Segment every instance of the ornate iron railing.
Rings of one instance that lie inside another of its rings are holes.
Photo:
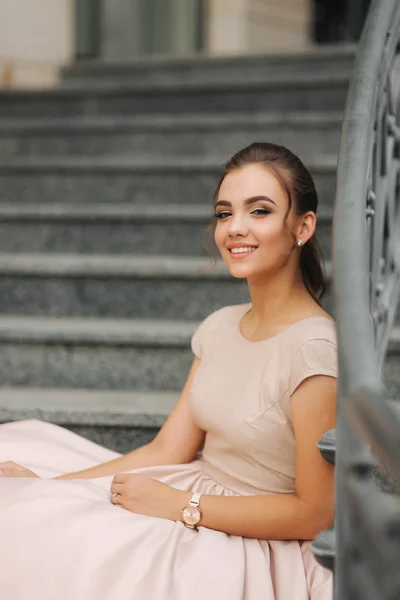
[[[400,414],[387,399],[382,379],[383,366],[395,319],[400,282],[400,0],[373,0],[360,42],[347,99],[340,145],[334,218],[333,255],[335,304],[339,349],[339,385],[335,459],[336,465],[335,531],[324,532],[314,541],[314,551],[321,562],[334,568],[335,590],[335,600],[400,600],[400,497],[383,493],[377,484],[376,467],[390,474],[395,480],[400,481]],[[332,460],[334,454],[333,431],[321,439],[320,448],[324,456]]]

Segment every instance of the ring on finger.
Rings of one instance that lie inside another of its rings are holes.
[[[120,494],[117,493],[117,492],[113,492],[115,493],[112,493],[112,497],[115,503],[119,503],[117,502],[117,498]]]

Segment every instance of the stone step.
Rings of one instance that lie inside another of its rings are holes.
[[[179,391],[170,391],[106,390],[43,388],[17,388],[0,388],[0,422],[35,418],[61,425],[76,426],[92,426],[158,428],[164,423],[179,398]]]
[[[115,390],[111,392],[98,390],[7,388],[0,388],[0,423],[35,418],[65,427],[97,443],[124,454],[151,441],[162,425],[178,399],[179,392],[151,392],[130,390],[126,391]],[[399,413],[400,407],[399,402],[390,401],[392,407]]]
[[[170,413],[179,397],[179,391],[160,391],[156,392],[131,390],[109,390],[25,388],[0,388],[0,423],[29,419],[38,419],[65,427],[95,442],[122,453],[129,451],[151,441]]]
[[[71,388],[135,390],[180,390],[186,379],[193,356],[190,350],[190,339],[197,325],[196,321],[129,319],[83,319],[73,318],[63,319],[32,317],[13,317],[0,315],[0,372],[3,387],[16,387]],[[400,398],[400,328],[395,326],[391,339],[385,373],[385,381],[391,386],[388,394],[390,398]]]
[[[107,116],[53,119],[45,118],[28,120],[24,119],[0,120],[0,156],[80,154],[147,154],[188,155],[217,154],[227,158],[236,151],[256,140],[265,140],[286,146],[299,155],[304,153],[304,141],[307,140],[307,152],[330,154],[338,152],[342,116],[340,112],[303,112],[212,114],[193,114],[111,117]]]
[[[228,157],[160,157],[152,156],[146,157],[109,156],[92,158],[81,157],[37,158],[17,158],[0,161],[0,202],[42,202],[47,203],[67,201],[77,204],[89,202],[104,203],[119,202],[150,203],[177,202],[210,206],[212,193],[223,170],[223,165]],[[335,155],[322,155],[315,157],[302,157],[313,175],[320,199],[320,206],[332,206],[337,159]]]
[[[151,441],[168,416],[178,400],[179,391],[160,391],[156,392],[131,390],[109,390],[25,388],[0,388],[0,423],[29,419],[38,419],[63,426],[97,443],[125,454],[133,449]],[[388,400],[395,411],[400,412],[399,401]]]
[[[213,268],[213,259],[196,257],[152,256],[142,255],[129,256],[85,255],[56,255],[2,254],[0,258],[0,313],[19,315],[64,316],[133,318],[131,317],[200,319],[223,304],[248,302],[248,294],[245,282],[232,278],[222,261]]]
[[[10,388],[2,387],[0,391],[0,422],[36,418],[61,425],[95,442],[123,453],[148,442],[154,437],[173,407],[179,396],[180,390],[162,391],[112,389],[112,391],[96,389],[42,387],[38,388],[20,387]],[[398,409],[400,394],[400,328],[395,328],[393,334],[385,370],[385,377],[389,400],[393,401],[393,407]],[[22,368],[26,370],[28,364],[35,374],[33,354],[39,350],[43,357],[43,331],[37,346],[31,347],[32,335],[30,331],[25,349],[28,360],[23,361]],[[0,355],[10,355],[10,350],[5,348],[0,334]],[[49,343],[55,343],[57,339],[53,332]],[[16,369],[19,365],[11,358],[11,366]],[[71,353],[74,357],[80,352],[75,348]],[[19,357],[20,351],[16,346],[14,355]],[[57,378],[58,374],[51,371],[51,378]],[[24,340],[20,333],[18,337],[24,347]],[[93,342],[93,336],[89,336],[89,347]],[[71,360],[67,365],[67,371],[71,370]],[[69,343],[73,342],[73,335],[69,335]],[[182,373],[183,382],[187,375]],[[81,368],[78,377],[82,379]],[[99,353],[105,349],[98,347]],[[27,351],[31,346],[30,357]],[[76,341],[82,342],[82,337]],[[6,344],[11,340],[6,338]]]
[[[230,80],[210,82],[119,83],[92,88],[85,83],[71,89],[58,89],[42,91],[1,91],[0,96],[0,118],[60,117],[86,115],[135,115],[139,113],[151,114],[158,113],[186,113],[245,112],[276,111],[278,106],[282,112],[297,110],[320,111],[343,111],[349,80],[349,71],[339,72],[278,73],[263,81],[253,81],[233,76]]]
[[[80,204],[58,203],[15,203],[0,203],[0,253],[29,253],[73,253],[128,254],[132,253],[152,255],[157,254],[184,256],[209,254],[204,245],[206,227],[211,221],[211,205],[163,204],[138,205],[117,203],[99,204],[92,203]],[[318,214],[318,237],[325,258],[330,258],[332,210],[323,208]],[[210,238],[211,247],[214,247]]]
[[[0,319],[0,376],[3,387],[62,388],[79,388],[113,390],[182,390],[193,359],[189,346],[191,337],[196,327],[196,322],[160,320],[102,319],[64,319],[24,317],[12,317],[2,315]]]
[[[355,59],[356,45],[332,46],[317,48],[304,52],[225,57],[203,57],[197,56],[173,58],[158,56],[123,62],[80,61],[64,68],[62,72],[63,85],[70,87],[83,84],[93,86],[103,85],[107,82],[113,84],[130,82],[155,83],[218,82],[234,78],[258,81],[264,81],[275,75],[284,73],[290,75],[294,73],[306,74],[310,72],[323,74],[328,72],[351,71]]]
[[[176,319],[201,319],[221,306],[250,301],[246,281],[233,278],[221,260],[214,266],[212,259],[199,257],[156,256],[60,255],[1,254],[0,259],[0,314],[63,317],[161,318]],[[331,299],[328,293],[325,304],[327,310],[331,310]],[[330,263],[326,267],[329,284]]]

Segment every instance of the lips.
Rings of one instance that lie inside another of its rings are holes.
[[[228,249],[230,254],[232,258],[243,258],[250,255],[254,253],[254,252],[257,248],[257,246],[245,245],[240,245],[238,244],[234,246],[230,246]]]

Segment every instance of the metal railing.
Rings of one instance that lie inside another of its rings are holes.
[[[382,371],[395,318],[400,283],[400,0],[373,0],[359,46],[346,104],[340,145],[334,218],[333,257],[336,320],[338,329],[339,367],[338,418],[336,433],[335,531],[322,533],[314,542],[315,553],[321,562],[334,568],[334,595],[336,600],[398,600],[400,596],[400,497],[384,494],[377,484],[375,469],[383,469],[400,482],[400,414],[387,399],[382,380]],[[321,440],[321,450],[332,457],[332,439]]]

